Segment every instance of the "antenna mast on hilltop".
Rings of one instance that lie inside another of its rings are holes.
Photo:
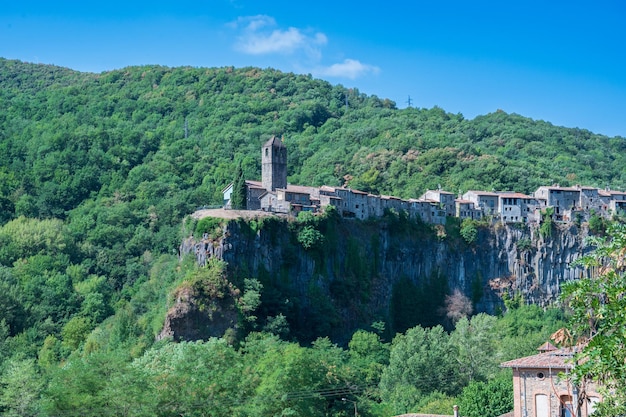
[[[412,100],[410,96],[410,94],[408,97],[407,104],[409,108],[412,107]]]

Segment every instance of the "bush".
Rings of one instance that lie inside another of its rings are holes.
[[[214,239],[218,238],[222,236],[222,225],[223,219],[211,217],[206,217],[201,219],[197,222],[194,235],[199,238],[203,236],[206,232],[210,238]]]
[[[476,222],[471,219],[467,218],[462,221],[460,233],[464,240],[469,244],[473,244],[476,240],[478,235],[478,231],[476,226]]]
[[[542,220],[541,225],[539,231],[541,236],[545,239],[551,237],[554,224],[553,218],[552,217],[554,213],[554,208],[548,206],[542,213]]]
[[[317,230],[311,226],[307,225],[299,231],[297,238],[298,242],[302,245],[304,249],[309,250],[321,247],[324,241],[324,236]]]
[[[526,251],[531,249],[532,247],[532,243],[531,239],[527,238],[521,238],[517,243],[517,247],[519,251]]]

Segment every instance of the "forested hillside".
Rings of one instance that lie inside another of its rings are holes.
[[[323,340],[311,349],[265,335],[242,336],[198,345],[154,344],[171,301],[181,288],[202,284],[207,292],[232,291],[243,318],[249,317],[254,289],[231,288],[219,268],[200,269],[177,258],[183,217],[199,206],[222,203],[221,189],[231,181],[240,162],[247,178],[260,179],[259,146],[273,134],[282,135],[289,150],[289,182],[307,185],[340,185],[408,198],[439,185],[454,192],[471,189],[532,191],[541,184],[580,184],[626,189],[626,141],[498,112],[468,120],[440,109],[397,109],[393,102],[305,76],[283,73],[270,69],[133,67],[99,74],[82,73],[62,68],[0,59],[0,410],[8,415],[103,415],[103,409],[112,415],[268,415],[290,409],[301,415],[343,415],[346,405],[319,394],[329,387],[344,387],[353,379],[363,386],[379,387],[368,399],[400,411],[414,409],[417,401],[437,390],[431,386],[417,393],[393,381],[418,380],[420,376],[384,377],[388,365],[394,362],[392,341],[381,342],[373,332],[347,352]],[[186,354],[215,364],[214,376],[223,374],[226,363],[237,367],[241,380],[215,382],[215,390],[169,391],[162,387],[179,387],[182,375],[193,375]],[[312,369],[322,373],[297,374],[297,382],[276,377],[271,367],[279,355],[286,369]],[[194,395],[207,395],[223,408],[212,413],[202,414]],[[442,397],[459,395],[472,378],[463,373]],[[293,404],[281,397],[288,386],[297,398],[313,395],[320,402]],[[551,315],[548,324],[534,323],[536,341],[560,322]],[[316,365],[332,366],[331,356],[343,374],[323,373]],[[490,364],[476,381],[485,381],[495,373]],[[526,337],[525,329],[517,333],[503,328],[501,335]],[[428,336],[415,329],[412,338],[445,337],[435,334]],[[259,406],[280,397],[269,411]],[[442,354],[453,358],[458,343]],[[120,410],[110,405],[114,399],[124,406]],[[194,352],[204,346],[207,357]]]

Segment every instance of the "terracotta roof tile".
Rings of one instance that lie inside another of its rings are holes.
[[[510,368],[543,369],[553,368],[562,369],[573,369],[572,359],[575,350],[571,348],[563,348],[559,349],[543,352],[536,355],[529,356],[505,362],[500,365],[501,367]]]

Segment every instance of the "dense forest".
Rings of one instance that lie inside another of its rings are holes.
[[[356,400],[362,415],[386,415],[408,411],[446,410],[457,398],[469,411],[476,401],[510,396],[507,375],[497,368],[497,361],[532,352],[554,330],[562,325],[562,312],[541,310],[510,299],[507,311],[499,317],[480,316],[459,319],[453,330],[415,327],[386,341],[383,322],[353,334],[349,346],[338,346],[322,336],[311,345],[280,339],[282,322],[258,332],[193,343],[155,341],[173,297],[184,286],[201,285],[207,291],[237,293],[241,320],[251,320],[257,288],[233,288],[219,262],[202,269],[176,256],[184,217],[200,206],[221,204],[223,187],[231,181],[238,165],[249,179],[260,178],[259,146],[273,134],[282,135],[289,150],[289,182],[306,185],[345,185],[362,190],[411,198],[438,186],[454,192],[471,189],[531,191],[543,184],[579,184],[626,189],[626,139],[560,127],[500,111],[468,120],[439,108],[399,110],[391,101],[306,76],[254,68],[171,68],[156,66],[133,67],[97,74],[0,59],[0,409],[4,415],[95,416],[349,415]],[[477,358],[475,364],[459,367],[462,356]],[[495,403],[493,414],[511,406]]]

